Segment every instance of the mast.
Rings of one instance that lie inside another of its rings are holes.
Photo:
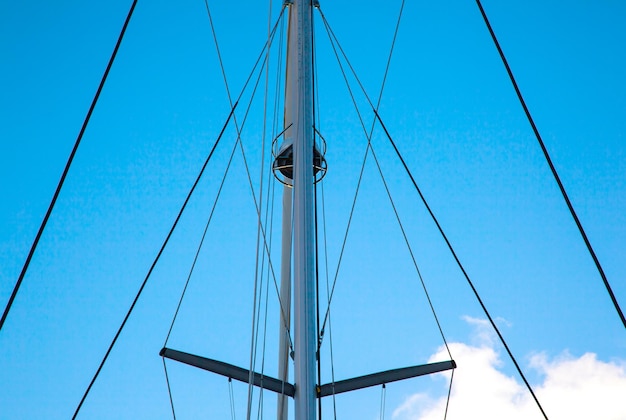
[[[292,219],[291,215],[292,211],[292,190],[289,186],[285,185],[283,191],[283,209],[282,232],[281,268],[280,289],[280,309],[279,329],[278,370],[278,379],[284,382],[288,382],[289,376],[289,332],[287,328],[290,324],[291,320],[291,251],[292,241],[291,235]],[[277,407],[277,420],[288,420],[288,397],[284,394],[278,394]]]
[[[290,9],[287,67],[288,88],[292,89],[286,101],[285,106],[293,116],[291,131],[293,136],[293,223],[294,241],[293,245],[294,265],[294,343],[295,420],[313,420],[316,416],[316,372],[315,368],[316,354],[314,253],[315,249],[314,222],[314,195],[313,150],[314,146],[313,125],[312,42],[312,0],[293,0]]]
[[[319,3],[315,0],[285,0],[289,7],[288,47],[287,51],[283,141],[278,150],[273,149],[274,158],[273,169],[275,175],[285,186],[283,193],[282,250],[280,300],[279,369],[277,380],[270,376],[223,362],[163,347],[160,353],[163,357],[174,360],[278,393],[277,420],[288,420],[288,397],[294,398],[295,420],[314,420],[316,416],[316,403],[318,398],[424,375],[455,369],[457,364],[452,360],[389,370],[329,383],[317,385],[316,368],[318,339],[316,325],[315,255],[316,249],[314,183],[322,179],[327,169],[323,148],[318,148],[315,141],[314,115],[312,11]],[[289,383],[289,369],[290,343],[293,347],[294,371],[294,384]],[[292,291],[294,304],[293,343],[289,341]]]
[[[319,5],[317,0],[286,0],[289,7],[289,20],[286,71],[283,141],[275,157],[273,168],[276,176],[285,186],[283,194],[283,222],[280,302],[281,306],[279,342],[279,381],[288,382],[289,335],[287,329],[290,321],[292,258],[293,249],[294,331],[294,374],[296,387],[295,410],[297,420],[314,419],[317,394],[316,381],[316,355],[317,343],[315,309],[315,274],[314,183],[325,175],[326,164],[323,154],[317,147],[314,136],[313,93],[313,65],[312,10]],[[287,420],[287,397],[283,394],[278,396],[278,420]]]

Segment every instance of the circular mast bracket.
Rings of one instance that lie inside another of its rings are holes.
[[[276,179],[288,187],[293,187],[293,139],[285,139],[279,149],[276,138],[273,142],[272,147],[272,153],[274,160],[272,167],[273,172]],[[326,146],[326,142],[321,136],[321,149],[315,144],[313,152],[313,160],[312,164],[314,180],[314,184],[320,181],[325,177],[327,170],[327,163],[325,158]]]

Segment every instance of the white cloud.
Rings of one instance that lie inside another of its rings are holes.
[[[603,362],[594,353],[587,353],[577,358],[566,352],[553,359],[542,353],[532,356],[530,366],[538,371],[543,379],[542,383],[533,385],[533,389],[550,420],[626,420],[626,362]],[[542,415],[523,383],[515,377],[508,376],[501,371],[502,361],[495,347],[493,337],[488,333],[482,320],[466,318],[469,323],[477,327],[476,344],[449,343],[450,350],[458,366],[455,371],[451,398],[447,419],[452,420],[478,419],[483,420],[522,420],[543,419]],[[393,413],[393,420],[442,420],[448,395],[435,398],[428,394],[419,393],[408,397]],[[430,361],[448,360],[449,356],[445,348],[440,348],[437,353],[431,356]],[[450,373],[443,373],[438,375],[449,379]]]

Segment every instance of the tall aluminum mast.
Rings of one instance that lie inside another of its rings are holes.
[[[163,357],[201,368],[224,376],[278,393],[278,420],[287,420],[287,396],[295,399],[295,420],[314,420],[316,416],[316,402],[318,398],[438,372],[455,369],[457,364],[452,360],[389,370],[316,386],[317,334],[316,329],[315,256],[316,249],[314,184],[326,174],[326,163],[323,151],[315,145],[314,122],[312,10],[319,5],[316,0],[285,0],[289,5],[289,21],[283,141],[275,156],[273,167],[276,177],[286,185],[283,195],[283,225],[280,299],[281,303],[279,373],[279,379],[223,362],[163,347],[160,353]],[[288,383],[289,335],[292,276],[293,280],[294,320],[293,328],[294,384]]]
[[[287,71],[291,72],[295,90],[292,95],[293,102],[286,104],[294,113],[293,173],[294,263],[294,349],[295,420],[313,420],[316,416],[316,348],[317,342],[315,321],[315,271],[314,259],[315,245],[314,222],[314,190],[313,155],[314,142],[313,129],[312,34],[312,0],[294,0],[290,7],[289,44]]]

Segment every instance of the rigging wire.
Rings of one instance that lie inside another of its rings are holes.
[[[266,200],[265,217],[265,225],[269,233],[270,252],[271,250],[273,231],[273,216],[275,192],[274,183],[271,182],[272,178],[272,173],[270,169],[267,174],[268,178],[268,196],[271,196],[271,199]],[[262,363],[260,373],[264,376],[265,363],[266,347],[267,327],[269,300],[269,280],[267,280],[265,284],[265,306],[264,315],[263,336],[261,360]],[[261,393],[259,398],[259,402],[257,414],[257,419],[261,418],[264,400],[263,397],[263,388],[261,384]],[[268,278],[271,276],[268,264],[267,273],[265,273],[265,259],[266,255],[264,252],[262,255],[260,272]],[[260,304],[259,305],[259,320],[260,318]]]
[[[414,265],[429,304],[432,313],[445,346],[451,360],[453,358],[440,323],[436,313],[431,299],[420,271],[403,225],[398,213],[380,165],[373,148],[371,140],[376,122],[376,117],[374,117],[369,133],[365,132],[368,142],[368,146],[366,153],[370,148],[389,199]],[[381,101],[390,66],[392,56],[401,20],[405,2],[403,0],[401,5],[385,70],[383,79],[376,106],[376,110],[379,108]],[[335,42],[340,46],[338,41],[332,32],[320,9],[320,11],[326,27],[341,70],[355,107],[360,119],[360,113],[345,74],[335,47]],[[330,303],[333,294],[331,291],[328,302],[327,317],[330,312]],[[336,275],[333,284],[333,292],[337,279]],[[384,407],[380,414],[384,417]],[[320,334],[320,347],[322,338]],[[362,169],[363,170],[365,163],[364,161]],[[360,123],[363,125],[362,118]],[[326,325],[326,316],[324,322]]]
[[[252,70],[238,96],[231,108],[228,117],[217,138],[216,141],[202,167],[173,224],[139,289],[126,315],[105,354],[96,372],[81,399],[71,419],[75,419],[92,387],[100,373],[111,351],[123,329],[142,293],[146,285],[149,278],[172,235],[189,201],[220,141],[230,121],[234,116],[234,112],[250,81],[268,45],[265,44],[254,65]]]
[[[522,95],[512,71],[480,1],[476,0],[482,16],[507,72],[522,107],[530,124],[548,165],[564,199],[571,215],[575,222],[589,253],[593,260],[608,293],[625,329],[626,327],[626,318],[620,306],[601,265],[572,204],[559,176],[532,116]]]
[[[208,0],[204,0],[216,48],[222,74],[229,102],[233,103],[232,100],[224,66],[210,10]],[[241,130],[235,115],[234,121],[245,169],[252,195],[256,212],[260,214],[260,208],[255,195],[251,177],[241,140]],[[284,16],[286,4],[283,4],[280,13],[272,30],[272,41],[279,24]],[[272,273],[272,279],[277,293],[280,296],[274,268],[270,258],[268,258],[268,263]],[[265,55],[265,48],[270,48],[270,44],[266,42],[254,66],[254,70]],[[270,256],[265,229],[260,228],[263,239],[263,243],[265,250]],[[292,341],[289,325],[285,324],[290,344],[290,349],[293,349],[293,339]],[[281,312],[283,316],[283,323],[286,320],[284,308],[281,301],[279,300]],[[245,84],[247,86],[253,75],[251,72]],[[258,87],[258,78],[256,84]]]
[[[405,0],[402,0],[398,17],[395,28],[389,53],[381,86],[377,101],[376,108],[378,110],[380,106],[382,99],[383,93],[387,79],[391,63],[391,61],[396,41],[400,26],[401,21],[403,14],[405,4]],[[372,123],[369,134],[369,140],[371,140],[376,123],[376,118],[373,118]]]
[[[363,177],[366,162],[369,150],[367,146],[366,149],[361,166],[354,197],[349,215],[345,233],[343,238],[342,245],[340,250],[338,262],[336,267],[333,281],[328,298],[328,303],[327,308],[319,335],[318,342],[318,352],[321,347],[325,333],[325,329],[330,313],[330,304],[334,295],[336,285],[346,245],[357,200]]]
[[[448,419],[447,418],[448,411],[451,398],[451,394],[455,369],[451,369],[451,375],[446,402],[445,410],[444,415],[444,420]]]
[[[141,285],[131,305],[118,330],[108,348],[97,370],[82,397],[71,419],[75,419],[92,387],[100,373],[108,357],[128,320],[144,289],[153,271],[172,235],[185,209],[219,143],[233,115],[238,102],[236,102],[230,111],[229,115],[200,171],[189,192],[178,214],[163,243]]]
[[[371,149],[372,155],[386,191],[404,239],[428,302],[432,313],[445,346],[451,360],[452,356],[449,347],[438,318],[431,299],[420,271],[406,233],[392,197],[382,170],[371,143],[371,140],[376,121],[375,116],[370,130],[366,135],[368,142],[368,150]],[[404,7],[404,1],[402,1],[386,66],[382,83],[377,102],[376,109],[379,108],[384,90],[385,82],[387,78],[394,48],[401,20]],[[323,14],[320,10],[338,61],[345,81],[352,98],[355,107],[360,116],[357,105],[348,82],[346,75],[335,48],[335,43],[343,51],[338,41],[327,22]],[[330,302],[333,294],[331,291],[327,312],[330,310]],[[333,293],[337,280],[336,275],[333,284]],[[345,52],[344,57],[348,62]],[[322,338],[320,335],[320,346]],[[327,322],[325,318],[324,324]],[[364,169],[364,162],[362,169]]]
[[[400,228],[412,261],[423,289],[435,321],[451,361],[453,358],[449,346],[433,304],[417,262],[406,232],[396,207],[387,183],[384,177],[378,159],[372,147],[372,155],[376,164],[389,199],[398,224]]]
[[[269,231],[269,250],[271,253],[271,246],[273,242],[274,206],[275,192],[275,183],[271,182],[273,175],[271,169],[267,173],[267,178],[268,199],[266,200],[265,217],[264,225],[266,226],[266,231]],[[269,279],[265,284],[265,304],[262,351],[261,359],[262,363],[260,375],[264,375],[266,348],[267,329],[269,298]],[[275,134],[278,128],[277,123],[278,116],[277,103],[277,99],[280,94],[280,84],[276,83],[272,121],[272,138],[276,138]],[[266,254],[262,253],[261,267],[260,271],[266,275],[267,279],[271,277],[269,263],[265,274],[265,261]],[[257,419],[262,418],[262,413],[264,400],[263,387],[259,399],[257,415]],[[278,61],[279,64],[282,54],[283,26],[282,24],[279,44]],[[266,95],[265,104],[267,104],[267,93]],[[270,0],[270,9],[271,11],[272,5]],[[280,70],[280,63],[277,68]],[[265,144],[262,149],[265,150]],[[268,78],[265,82],[268,83]],[[269,156],[271,158],[271,152]]]
[[[340,50],[359,86],[366,98],[376,117],[379,122],[398,157],[418,194],[420,198],[447,245],[451,253],[484,312],[499,338],[534,400],[546,420],[549,419],[544,411],[531,386],[527,380],[522,370],[492,318],[474,286],[442,228],[423,195],[405,161],[377,111],[362,84],[341,46],[337,43]]]
[[[317,183],[314,183],[314,219],[315,255],[315,291],[316,295],[315,299],[316,305],[316,321],[318,342],[320,335],[320,314],[319,275],[319,245],[318,214],[317,191]],[[316,352],[317,376],[317,383],[321,385],[321,352],[318,347]],[[318,402],[318,418],[321,420],[322,416],[322,398],[317,398]]]
[[[166,381],[168,392],[169,399],[173,417],[173,420],[176,420],[176,416],[175,411],[173,399],[169,377],[166,365],[165,357],[163,355],[162,357],[162,362],[163,364]]]
[[[349,92],[362,127],[368,142],[361,167],[354,198],[352,204],[345,235],[343,240],[338,263],[333,283],[332,290],[329,284],[328,272],[327,238],[324,212],[324,245],[326,269],[327,300],[327,308],[322,327],[318,331],[318,348],[317,352],[319,355],[323,340],[326,323],[328,322],[329,328],[330,353],[331,365],[331,374],[332,384],[335,380],[334,373],[334,365],[332,339],[332,330],[330,320],[330,305],[334,292],[343,255],[347,241],[347,239],[363,175],[368,153],[371,146],[371,138],[375,124],[375,119],[373,120],[371,129],[369,135],[366,129],[355,99],[338,56],[333,40],[328,31],[329,27],[322,11],[318,5],[318,9],[328,33],[330,41]],[[382,97],[385,83],[398,30],[404,5],[404,0],[403,0],[395,30],[393,39],[379,96],[379,104]],[[336,402],[336,397],[334,392],[332,393],[334,418],[337,419]],[[323,196],[323,183],[322,181],[322,198]],[[318,320],[318,328],[319,328],[319,318]]]
[[[324,245],[325,276],[326,278],[326,289],[328,302],[328,306],[330,306],[330,295],[329,272],[328,263],[326,219],[325,209],[324,182],[322,179],[321,186],[322,214],[323,223]],[[334,357],[333,350],[332,329],[331,314],[329,308],[328,313],[329,348],[330,354],[331,376],[331,383],[335,384]],[[334,420],[337,420],[336,400],[336,396],[334,392],[332,394]]]
[[[259,258],[261,257],[264,263],[265,255],[261,250],[260,240],[262,225],[262,213],[261,208],[263,201],[263,186],[265,162],[265,148],[267,121],[267,106],[269,82],[269,60],[271,48],[272,33],[271,28],[271,16],[272,2],[270,0],[269,4],[267,38],[266,42],[268,46],[265,52],[264,66],[265,70],[265,83],[263,107],[263,120],[261,156],[261,162],[259,186],[259,197],[258,201],[259,205],[256,242],[255,263],[252,327],[251,335],[248,390],[248,399],[247,420],[251,418],[253,390],[253,378],[256,365],[256,356],[258,348],[258,342],[260,314],[262,304],[261,297],[263,286],[263,266],[259,267]],[[259,399],[259,412],[261,407],[263,388],[261,387]],[[245,161],[245,156],[242,143],[240,140],[240,148]],[[258,317],[257,314],[257,286],[259,291],[258,308]],[[223,73],[224,80],[227,81],[225,73]],[[258,84],[261,74],[259,74]],[[265,343],[265,333],[263,338]],[[262,364],[264,367],[264,357]],[[240,132],[238,128],[238,136]],[[246,166],[246,171],[249,171]],[[253,188],[252,192],[254,196]]]
[[[543,415],[546,420],[548,419],[530,384],[527,380],[522,370],[492,318],[489,312],[484,304],[470,278],[438,221],[424,197],[406,163],[378,113],[374,111],[379,122],[402,164],[405,170],[433,221],[436,225],[447,246],[473,292],[482,309],[499,338],[525,384]]]
[[[253,308],[252,331],[249,383],[248,409],[247,418],[250,419],[252,407],[253,385],[253,374],[256,363],[256,355],[258,335],[258,319],[255,320],[256,316],[257,298],[257,290],[262,289],[262,279],[259,279],[259,252],[261,237],[268,259],[268,264],[271,268],[271,258],[270,247],[266,235],[266,231],[261,221],[262,189],[261,184],[259,200],[257,201],[243,145],[240,134],[238,136],[239,140],[238,142],[244,164],[252,196],[253,197],[258,219],[257,228],[257,251],[255,267],[255,278],[253,296]],[[254,88],[255,93],[260,81],[261,77],[260,73]],[[274,277],[275,286],[278,293],[278,286]],[[239,134],[243,128],[243,121],[239,130]],[[259,316],[261,303],[259,298]]]
[[[419,268],[405,230],[394,202],[383,172],[372,145],[371,140],[376,121],[375,117],[372,122],[372,126],[367,137],[368,141],[368,145],[371,150],[375,163],[386,191],[404,239],[428,302],[439,331],[451,360],[452,356],[449,347],[429,294]],[[389,70],[392,56],[401,20],[404,7],[404,0],[401,4],[400,10],[393,37],[381,87],[378,97],[376,108],[377,111],[381,102],[385,84]],[[347,77],[340,63],[341,70],[347,84]],[[333,34],[334,41],[339,45],[339,42]],[[328,30],[330,27],[325,20]],[[356,103],[353,97],[353,101],[356,108]],[[339,58],[336,53],[337,59]]]
[[[318,217],[318,206],[317,183],[314,182],[313,188],[314,196],[314,231],[315,245],[314,249],[315,257],[314,267],[315,273],[315,300],[317,339],[319,342],[320,332],[320,305],[319,282],[319,240]],[[312,83],[313,99],[312,110],[313,114],[312,118],[314,126],[313,129],[313,157],[315,154],[315,149],[318,133],[316,127],[316,119],[319,120],[319,102],[317,97],[319,89],[316,76],[317,70],[316,50],[315,46],[314,19],[314,12],[311,15],[311,61],[311,67],[313,70],[311,79]],[[321,385],[321,353],[318,348],[316,352],[317,378],[317,383]],[[317,398],[318,412],[318,420],[322,420],[322,398]]]
[[[385,411],[386,397],[386,384],[383,383],[381,389],[381,399],[380,410],[380,414],[379,416],[380,420],[384,420]]]
[[[347,238],[349,233],[354,212],[364,173],[365,166],[370,147],[370,144],[368,140],[361,166],[356,188],[349,215],[345,233],[343,238],[338,260],[330,293],[328,300],[329,302],[320,333],[318,340],[318,352],[322,344],[330,307],[330,303],[334,294],[335,288],[345,249],[347,242]],[[346,78],[346,74],[343,70],[340,60],[337,61],[339,65],[351,98],[353,102],[358,118],[367,138],[367,131],[355,99],[350,86]],[[318,8],[320,14],[323,22],[327,29],[328,34],[328,26],[321,8]],[[336,56],[338,57],[332,38],[329,33],[330,41]]]
[[[269,279],[265,284],[265,309],[263,319],[263,340],[261,344],[261,377],[262,379],[265,372],[265,353],[267,334],[267,324],[269,300]],[[260,279],[259,305],[256,328],[256,335],[254,339],[254,358],[256,363],[258,341],[259,327],[261,320],[261,312],[263,288],[263,284],[265,269],[265,253],[261,253],[261,266],[259,270],[261,274]],[[261,415],[263,407],[263,380],[261,379],[261,390],[259,396],[259,402],[257,410],[257,419],[261,418]],[[270,200],[266,200],[267,202],[265,212],[265,225],[267,228],[268,211]],[[270,236],[269,240],[271,251],[272,237],[272,232],[270,229]],[[268,196],[271,190],[268,187]],[[271,176],[271,171],[269,175]]]
[[[8,302],[0,319],[0,331],[3,326],[26,274],[35,251],[55,205],[61,190],[85,131],[89,122],[116,56],[138,0],[134,0],[129,11],[106,68],[78,135],[51,201],[31,247],[17,281]]]
[[[229,398],[231,413],[231,419],[236,420],[236,412],[235,407],[234,394],[232,382],[232,378],[228,378],[229,392]]]
[[[169,337],[171,333],[180,308],[193,272],[203,244],[210,224],[212,219],[227,176],[235,154],[236,153],[238,140],[234,145],[227,164],[224,175],[222,179],[205,228],[193,262],[182,293],[165,341],[164,347],[166,348]],[[245,122],[251,105],[248,105],[242,126]]]
[[[256,344],[258,337],[257,301],[257,290],[262,289],[262,279],[259,285],[259,255],[257,251],[255,266],[255,276],[253,296],[254,296],[253,303],[252,335],[251,346],[249,382],[249,393],[247,418],[249,420],[251,413],[252,384],[254,368],[256,361]],[[262,224],[260,219],[261,215],[260,207],[257,203],[253,188],[252,193],[257,213],[258,221],[257,227],[258,231],[263,233],[263,242],[266,248],[268,257],[268,265],[272,263],[269,259],[270,251]],[[260,73],[254,88],[246,114],[239,130],[243,130],[244,125],[254,97],[260,81],[261,73]],[[246,162],[240,134],[238,134],[236,145],[238,145],[241,152],[248,177],[249,182],[251,183],[250,173]],[[258,250],[261,235],[257,232],[257,248]],[[259,298],[259,312],[261,303]]]
[[[260,222],[261,218],[261,212],[260,203],[257,199],[254,191],[254,187],[247,160],[243,143],[240,139],[239,145],[250,189],[258,217],[258,225],[259,241],[262,236],[264,249],[268,256],[268,263],[271,269],[273,282],[278,296],[280,296],[273,267],[265,230]],[[254,389],[252,385],[252,374],[256,361],[256,353],[254,349],[256,346],[254,337],[251,341],[250,376],[249,377],[248,402],[247,417],[249,419],[251,414]],[[267,43],[268,49],[279,23],[284,15],[285,5],[283,5],[280,15],[276,24],[271,32],[271,38]],[[253,296],[253,308],[256,308],[257,304],[258,270],[255,274],[255,282]],[[220,57],[220,62],[229,100],[231,100],[227,81],[222,61]],[[254,309],[252,323],[252,336],[255,337],[255,325],[256,309]],[[291,337],[289,325],[286,325],[291,350],[293,350],[293,343]],[[241,138],[241,129],[238,124],[235,116],[235,126],[237,130],[239,139]],[[286,323],[286,318],[281,300],[279,300],[284,322]],[[219,48],[214,29],[211,22],[216,48]],[[255,89],[260,81],[260,74]],[[257,256],[257,268],[258,266],[258,254]]]
[[[212,220],[224,185],[234,156],[237,149],[235,144],[230,155],[228,162],[214,201],[198,247],[183,289],[178,303],[170,326],[164,343],[163,347],[167,347],[167,344],[172,331],[184,298],[198,259],[201,250],[205,240],[208,229]]]
[[[319,243],[318,220],[318,194],[317,183],[314,185],[315,203],[315,227],[316,249],[316,307],[318,346],[317,351],[318,379],[318,383],[321,384],[321,338],[323,333],[320,328],[320,307],[319,284]],[[319,85],[315,76],[318,74],[314,33],[312,34],[313,68],[313,87],[314,95],[313,99],[314,123],[314,138],[318,135],[321,128],[321,115],[319,101]],[[328,253],[324,193],[324,179],[320,180],[321,200],[321,206],[322,228],[324,241],[323,245],[324,255],[324,270],[326,282],[326,292],[328,297],[330,288],[329,285]],[[331,380],[334,384],[334,362],[332,350],[332,335],[330,335],[330,322],[329,320]],[[334,417],[336,419],[336,398],[333,392],[332,396]],[[322,413],[321,398],[318,398],[318,412],[321,420]],[[315,6],[319,10],[319,3]],[[313,31],[315,26],[312,25]]]
[[[367,152],[370,148],[395,215],[401,230],[415,268],[429,304],[432,313],[442,338],[450,359],[452,359],[452,355],[426,286],[416,261],[415,257],[389,189],[380,165],[375,153],[371,140],[376,122],[376,117],[374,117],[369,133],[366,130],[365,134],[368,141],[368,147],[366,150],[366,158]],[[377,103],[376,108],[377,110],[381,102],[394,48],[402,16],[404,5],[404,0],[401,5],[399,14],[393,38]],[[349,92],[352,98],[353,103],[361,121],[361,126],[365,129],[355,98],[350,87],[344,70],[335,47],[335,42],[339,45],[338,41],[334,35],[330,35],[330,27],[326,21],[325,23],[332,45]],[[326,316],[330,316],[330,301],[333,295],[332,291],[329,296],[327,312]],[[381,410],[381,417],[384,418],[384,399],[380,402],[383,406]],[[333,392],[333,405],[336,419],[336,411],[335,396]],[[333,283],[333,292],[337,280],[336,276]],[[384,383],[383,385],[383,393],[386,393]],[[320,335],[320,347],[322,338]],[[333,372],[333,384],[334,382],[334,370]],[[326,318],[323,323],[326,324]],[[362,167],[363,170],[365,162]]]
[[[235,127],[237,131],[239,148],[240,148],[245,170],[258,218],[258,238],[262,235],[264,249],[268,256],[268,264],[271,270],[273,282],[278,296],[280,296],[272,263],[267,240],[266,232],[261,223],[261,208],[254,191],[254,187],[251,176],[241,136],[243,125],[240,128],[235,115],[234,120]],[[251,416],[252,404],[252,398],[254,390],[252,386],[253,372],[256,361],[255,344],[255,333],[258,281],[258,252],[257,257],[253,297],[253,308],[252,331],[250,366],[247,413],[248,420]],[[208,0],[204,0],[211,27],[226,90],[229,101],[232,102],[229,86],[220,52],[219,45],[208,3]],[[284,15],[286,4],[283,4],[280,13],[267,41],[265,45],[269,51],[276,30]],[[289,326],[286,325],[291,350],[293,347],[293,343],[291,337]],[[286,318],[282,302],[279,298],[280,307],[285,324]],[[254,88],[255,92],[260,81],[261,73],[260,73]],[[267,54],[263,63],[267,60]]]
[[[268,315],[269,297],[269,281],[266,281],[265,286],[265,305],[263,333],[262,354],[261,358],[262,364],[260,374],[264,376],[266,348],[267,326]],[[270,245],[272,242],[273,212],[273,198],[275,197],[274,192],[273,183],[267,186],[269,187],[268,195],[271,194],[272,200],[267,200],[268,204],[266,208],[266,227],[267,225],[267,217],[269,211],[272,211],[269,223],[270,225]],[[261,388],[261,392],[259,400],[257,419],[261,418],[264,399],[263,398],[263,388]],[[262,271],[264,271],[264,266],[265,254],[263,254],[262,265]],[[269,170],[268,177],[268,184],[271,180],[272,174]],[[268,267],[267,277],[270,277],[269,269]],[[270,208],[268,203],[272,203]]]
[[[274,101],[272,138],[277,139],[285,133],[292,124],[284,129],[284,119],[279,118],[283,115],[280,107],[282,98],[283,101],[286,93],[282,90],[283,84],[282,84],[284,68],[283,60],[285,41],[285,29],[288,19],[283,19],[280,31],[277,56],[277,67],[275,83],[276,89]],[[289,354],[290,349],[282,349],[284,333],[279,333],[279,342],[278,346],[279,352],[279,359],[276,371],[280,373],[284,372],[287,377],[280,376],[279,380],[288,380]],[[277,294],[277,298],[280,306],[285,305],[289,315],[291,309],[290,298],[284,302],[285,295],[290,295],[286,292],[281,296],[283,285],[283,273],[281,268],[281,290]],[[276,198],[276,183],[271,182],[272,196],[271,221],[270,232],[273,232],[274,210],[274,201]],[[281,394],[277,401],[277,407],[278,415],[288,405],[287,396]],[[285,196],[292,194],[285,185],[282,189],[282,200],[284,206],[285,204]],[[284,311],[281,311],[280,316],[283,325],[290,325],[290,319],[286,319]],[[293,228],[293,217],[289,211],[289,231],[292,232]],[[283,209],[283,219],[280,223],[285,230],[284,217],[285,213]],[[269,172],[268,177],[273,177],[273,172]],[[281,350],[284,350],[284,357],[281,356]],[[270,274],[270,268],[268,264],[268,277]],[[274,147],[274,142],[272,142],[272,151]],[[287,282],[291,282],[288,277]]]
[[[373,147],[371,144],[371,139],[376,121],[375,117],[368,135],[367,132],[368,146],[371,150],[375,163],[386,191],[404,239],[420,281],[439,331],[447,351],[450,359],[453,359],[448,343],[435,310],[424,280],[417,264],[412,248],[410,244],[405,230],[397,210],[381,167]],[[380,104],[384,88],[385,81],[387,76],[394,46],[402,13],[403,1],[394,36],[381,89],[376,107],[377,110]],[[384,418],[384,406],[386,391],[383,384],[381,399],[381,418]],[[347,78],[344,73],[344,79],[347,84]],[[449,403],[450,394],[448,394],[448,399],[447,403]],[[343,66],[339,65],[343,73]],[[328,312],[330,309],[330,299],[329,303]],[[335,39],[338,45],[338,40]]]

